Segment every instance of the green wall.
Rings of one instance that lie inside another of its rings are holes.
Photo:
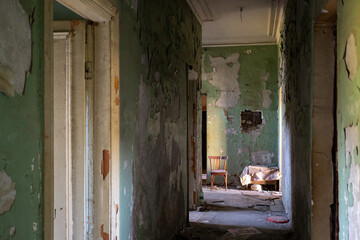
[[[360,62],[360,2],[356,0],[350,0],[346,1],[338,0],[338,20],[337,65],[338,75],[337,79],[338,89],[338,107],[337,118],[338,140],[338,150],[339,202],[339,239],[359,239],[360,235],[359,231],[360,225],[360,158],[358,153],[359,143],[359,127],[358,129],[360,114],[360,94],[359,90],[360,82],[359,70],[356,74],[354,79],[350,80],[348,71],[344,60],[347,55],[351,55],[351,52],[357,54],[356,58],[358,63]],[[346,53],[346,44],[351,34],[354,34],[356,46],[355,51],[350,51]]]
[[[22,6],[29,15],[29,19],[32,23],[32,65],[30,73],[27,78],[26,82],[24,95],[20,96],[16,94],[15,98],[10,98],[1,93],[0,94],[0,171],[5,170],[15,184],[16,196],[15,200],[9,212],[0,215],[0,239],[9,239],[9,232],[11,227],[15,227],[15,236],[11,239],[42,239],[43,233],[43,183],[42,179],[43,173],[43,139],[44,135],[43,126],[43,116],[44,66],[43,30],[44,26],[43,13],[43,0],[20,0]]]
[[[265,45],[263,46],[219,47],[203,48],[203,55],[202,92],[207,94],[207,155],[225,155],[229,156],[227,168],[229,172],[229,183],[239,184],[239,176],[246,165],[254,164],[265,164],[278,165],[278,159],[278,49],[276,45]],[[240,120],[240,114],[247,109],[253,111],[261,110],[263,114],[263,124],[256,129],[248,131],[242,131]],[[210,170],[210,164],[208,159],[207,169]]]

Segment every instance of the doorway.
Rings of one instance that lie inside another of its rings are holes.
[[[102,1],[101,6],[90,5],[79,0],[74,1],[58,0],[60,1],[45,0],[45,8],[53,10],[45,13],[45,130],[47,134],[45,141],[45,238],[57,240],[68,239],[95,239],[107,237],[117,238],[119,231],[118,205],[119,201],[119,125],[119,20],[116,8],[106,1]]]

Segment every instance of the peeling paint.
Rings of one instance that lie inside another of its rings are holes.
[[[357,52],[356,41],[353,33],[351,33],[347,41],[345,57],[345,60],[347,68],[349,75],[349,79],[352,80],[354,79],[357,72],[358,63],[357,60]]]
[[[15,235],[16,231],[16,227],[14,226],[12,226],[9,231],[9,237],[13,237]]]
[[[5,212],[9,211],[15,199],[16,195],[15,184],[7,174],[5,171],[1,171],[0,174],[0,215],[5,213]]]
[[[216,106],[225,109],[229,108],[233,108],[237,104],[239,99],[240,91],[238,80],[238,74],[240,67],[240,65],[238,61],[239,55],[238,53],[234,53],[225,59],[220,57],[216,57],[214,58],[210,57],[211,66],[217,69],[217,71],[212,73],[207,73],[206,76],[208,81],[211,85],[220,89],[221,90],[221,94],[220,98],[216,100]],[[227,63],[231,63],[232,64],[231,68]]]
[[[229,134],[237,135],[235,134],[237,134],[237,130],[234,128],[228,128],[224,130],[224,133],[228,135]]]
[[[108,174],[110,169],[109,170],[110,166],[110,151],[105,149],[103,151],[103,158],[101,164],[101,173],[103,176],[103,180],[105,180],[105,178],[106,178]]]
[[[103,240],[109,240],[109,234],[105,232],[104,231],[104,225],[101,225],[100,230],[100,235]]]
[[[13,88],[18,94],[23,95],[26,78],[26,73],[30,71],[31,63],[32,44],[31,37],[31,31],[28,14],[26,13],[18,0],[0,0],[0,22],[2,23],[0,26],[0,31],[2,36],[7,36],[0,38],[0,63],[5,64],[13,73],[13,77],[9,79],[5,79]]]
[[[270,74],[268,71],[266,74],[261,77],[261,80],[265,81],[266,82],[267,82],[270,76]]]
[[[266,158],[272,164],[278,163],[278,135],[277,131],[278,127],[278,81],[277,77],[278,65],[277,50],[276,46],[243,46],[241,47],[218,47],[204,48],[203,56],[202,92],[207,94],[207,113],[208,155],[225,155],[229,156],[227,168],[229,172],[229,183],[235,184],[238,180],[235,176],[239,175],[242,171],[244,167],[252,163],[252,154],[261,151],[266,151],[274,154]],[[243,133],[241,125],[241,113],[246,110],[255,111],[262,111],[262,123],[255,128]],[[251,50],[251,54],[246,54],[247,50]],[[226,95],[230,90],[231,97]],[[221,102],[222,97],[226,103]],[[215,73],[212,71],[215,67]]]
[[[33,222],[33,230],[35,233],[38,229],[38,223],[37,222]]]
[[[262,90],[262,94],[261,92],[262,98],[262,106],[267,109],[269,109],[271,105],[272,101],[270,96],[272,92],[271,90]]]

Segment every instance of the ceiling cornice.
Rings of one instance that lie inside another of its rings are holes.
[[[215,19],[214,11],[212,10],[210,6],[206,0],[187,0],[187,1],[193,12],[197,18],[200,23],[214,21]]]

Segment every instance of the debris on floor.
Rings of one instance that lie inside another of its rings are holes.
[[[281,193],[269,191],[247,191],[229,188],[227,191],[221,188],[211,190],[206,186],[202,189],[204,194],[205,208],[199,211],[190,211],[190,227],[186,228],[178,235],[173,240],[216,240],[231,240],[235,239],[258,240],[266,239],[287,240],[291,240],[291,223],[287,222],[281,224],[268,221],[268,217],[273,216],[282,217],[288,220],[287,216],[284,209],[281,198]]]
[[[282,216],[270,216],[266,219],[270,222],[279,223],[288,223],[289,221],[290,220],[286,217]]]

